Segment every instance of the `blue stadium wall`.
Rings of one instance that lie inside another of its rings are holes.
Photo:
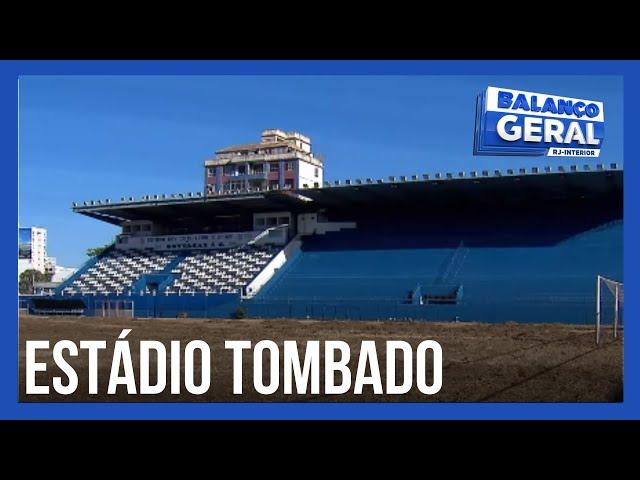
[[[202,294],[174,295],[168,296],[161,294],[157,295],[91,295],[55,296],[60,300],[77,299],[82,301],[85,307],[82,315],[95,317],[112,316],[131,316],[146,318],[232,318],[241,303],[240,294],[228,294],[206,295]],[[29,308],[30,312],[34,313],[32,298],[22,298],[20,304],[20,308]]]

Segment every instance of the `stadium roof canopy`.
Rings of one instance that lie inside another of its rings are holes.
[[[550,168],[501,172],[494,172],[424,175],[420,177],[391,177],[389,181],[375,180],[348,180],[341,184],[315,188],[258,192],[230,195],[220,195],[205,197],[200,193],[195,196],[146,196],[141,200],[113,203],[109,201],[93,201],[73,205],[73,210],[84,215],[117,225],[129,220],[150,220],[156,222],[171,222],[177,219],[202,218],[270,211],[289,211],[297,213],[339,208],[344,209],[372,209],[380,207],[411,205],[438,206],[472,202],[485,204],[492,209],[506,202],[512,205],[521,202],[531,203],[539,199],[555,198],[559,200],[615,192],[621,194],[623,181],[622,170],[614,163],[608,168],[602,165],[578,171],[574,166],[566,172],[562,167],[553,172]]]

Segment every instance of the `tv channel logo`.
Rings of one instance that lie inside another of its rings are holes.
[[[543,155],[561,157],[598,157],[604,140],[604,106],[602,101],[589,100],[488,86],[487,90],[478,96],[476,111],[476,122],[474,146],[474,155],[509,155],[528,156]]]

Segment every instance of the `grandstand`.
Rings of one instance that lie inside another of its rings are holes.
[[[264,136],[262,144],[234,147],[233,156],[225,150],[206,166],[205,192],[86,201],[72,204],[75,212],[120,227],[114,246],[85,264],[56,290],[55,298],[82,300],[85,315],[99,315],[110,302],[131,306],[137,316],[229,317],[241,307],[245,315],[270,318],[281,317],[503,321],[593,322],[597,276],[622,281],[623,171],[616,163],[428,174],[307,183],[295,175],[321,175],[321,164],[312,158],[306,138],[275,130],[274,137]]]
[[[114,245],[99,257],[90,260],[59,288],[56,298],[83,300],[86,315],[100,314],[100,305],[115,299],[130,299],[137,316],[229,317],[241,306],[248,316],[371,319],[417,319],[434,320],[592,322],[595,302],[594,279],[599,275],[622,280],[622,170],[613,164],[564,169],[536,169],[394,177],[387,180],[349,180],[320,187],[211,195],[146,196],[137,201],[95,201],[73,207],[76,212],[123,227]]]
[[[387,231],[366,228],[305,238],[299,256],[287,265],[284,271],[255,297],[255,313],[264,316],[281,316],[330,318],[337,315],[353,318],[429,318],[435,320],[473,319],[487,321],[530,321],[571,319],[582,324],[593,320],[593,271],[608,271],[620,275],[615,266],[621,264],[620,253],[609,246],[622,243],[622,222],[612,221],[596,227],[561,225],[549,220],[548,226],[557,232],[556,238],[521,225],[521,230],[514,224],[501,236],[494,235],[494,226],[485,229],[478,225],[467,225],[468,230],[455,230],[453,225],[442,230],[426,229],[420,234],[399,227]],[[572,233],[572,229],[589,228],[580,234]]]

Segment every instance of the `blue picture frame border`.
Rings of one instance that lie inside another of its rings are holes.
[[[619,403],[265,403],[18,403],[18,340],[15,227],[18,221],[18,78],[23,75],[341,75],[620,75],[624,82],[624,155],[629,159],[626,163],[624,199],[626,205],[640,205],[638,187],[634,188],[639,169],[634,157],[632,140],[640,129],[640,119],[636,113],[640,104],[640,63],[636,61],[500,61],[459,60],[451,61],[183,61],[16,61],[0,61],[0,146],[4,167],[0,192],[7,231],[3,236],[0,260],[2,268],[0,334],[0,418],[5,419],[238,419],[448,419],[474,420],[583,419],[640,419],[640,328],[634,320],[640,310],[637,299],[632,293],[626,296],[625,312],[628,319],[625,326],[624,377],[624,401]],[[624,244],[629,247],[639,243],[640,211],[636,208],[625,208]],[[638,248],[625,248],[625,283],[629,292],[635,292],[638,281]]]

